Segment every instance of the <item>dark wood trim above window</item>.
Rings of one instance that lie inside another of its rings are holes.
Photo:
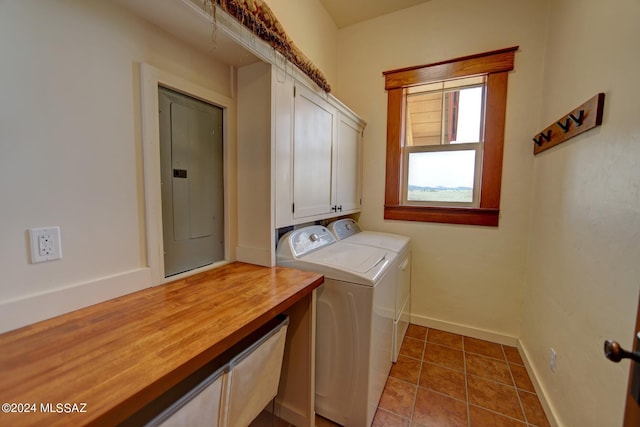
[[[435,63],[387,71],[383,72],[386,90],[406,87],[468,76],[510,71],[514,66],[514,53],[520,47],[517,46],[463,57]]]
[[[437,63],[383,72],[388,96],[385,207],[384,219],[492,226],[497,226],[499,221],[504,135],[508,73],[514,68],[515,47],[508,48],[454,59]],[[402,205],[403,148],[405,131],[405,89],[412,86],[465,77],[474,75],[487,75],[486,111],[480,199],[479,207],[442,207]]]

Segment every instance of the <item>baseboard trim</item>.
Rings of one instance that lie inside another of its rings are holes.
[[[310,422],[315,424],[315,415],[313,415],[314,419],[310,420],[301,413],[294,408],[288,406],[282,402],[276,397],[275,406],[275,413],[278,418],[285,421],[290,424],[297,426],[307,426]],[[268,405],[265,409],[270,412],[271,408],[269,407],[272,405]]]
[[[518,342],[518,337],[506,334],[455,323],[443,321],[423,316],[411,314],[410,317],[410,322],[417,325],[441,330],[471,337],[497,343],[516,347]]]
[[[540,402],[549,422],[552,427],[564,427],[558,420],[554,407],[547,397],[547,393],[546,389],[538,379],[538,372],[530,361],[529,353],[523,343],[519,338],[517,347],[525,366]]]
[[[151,286],[151,268],[141,268],[118,274],[60,288],[54,290],[28,296],[13,300],[0,302],[0,333],[5,332],[43,320],[140,290]]]

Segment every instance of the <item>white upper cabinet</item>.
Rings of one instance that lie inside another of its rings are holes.
[[[293,218],[304,218],[331,213],[332,208],[332,167],[333,149],[335,138],[336,110],[327,102],[303,86],[297,85],[295,93],[294,107],[293,168]]]
[[[333,204],[338,214],[354,212],[359,211],[361,207],[362,181],[362,142],[363,124],[358,122],[344,114],[338,114],[336,149],[334,149],[334,157],[333,161],[334,169],[334,196]]]
[[[313,83],[305,83],[272,64],[257,63],[238,68],[238,122],[237,181],[238,231],[236,253],[236,260],[267,266],[275,265],[275,230],[284,227],[359,212],[361,203],[362,145],[363,121],[334,97],[311,89]]]
[[[365,124],[332,97],[320,95],[301,85],[297,85],[295,91],[293,128],[292,172],[293,187],[290,205],[277,205],[275,209],[290,209],[290,213],[279,215],[278,227],[332,217],[360,211],[361,201],[361,185],[362,133]]]

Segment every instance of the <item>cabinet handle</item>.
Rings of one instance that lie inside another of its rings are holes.
[[[337,206],[335,205],[333,206],[332,206],[331,210],[332,212],[336,212],[337,210]]]
[[[342,210],[342,205],[341,205],[336,209],[341,212]]]

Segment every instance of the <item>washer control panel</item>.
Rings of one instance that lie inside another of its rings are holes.
[[[290,240],[291,248],[294,256],[299,257],[325,246],[335,243],[336,240],[327,228],[318,225],[306,227],[296,230],[291,233]]]

